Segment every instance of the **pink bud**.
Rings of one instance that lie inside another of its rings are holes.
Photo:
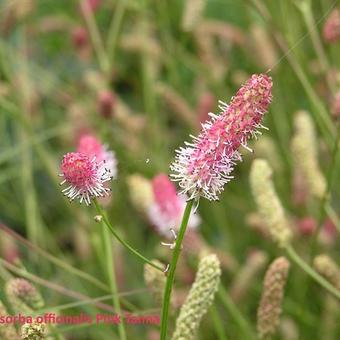
[[[337,92],[333,100],[331,111],[334,117],[336,118],[340,118],[340,91],[338,92]]]
[[[82,49],[87,46],[88,46],[88,36],[87,32],[85,28],[81,26],[78,26],[73,29],[72,36],[73,45],[74,45],[76,49]]]
[[[307,217],[300,219],[297,224],[299,232],[303,235],[305,236],[309,236],[313,234],[316,228],[316,222],[314,218],[310,217]]]
[[[104,90],[98,93],[98,110],[101,116],[106,119],[111,118],[114,114],[114,108],[116,99],[115,98],[112,92],[108,90]]]
[[[197,109],[199,117],[199,121],[203,123],[204,122],[209,119],[208,113],[213,111],[215,103],[215,98],[213,94],[209,92],[205,92],[200,96]]]
[[[340,38],[340,13],[339,9],[334,9],[331,13],[327,19],[323,29],[323,36],[325,41],[329,43],[333,43],[339,40]]]

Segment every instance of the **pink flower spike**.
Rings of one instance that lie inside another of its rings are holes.
[[[160,174],[152,179],[152,186],[154,197],[154,202],[151,206],[148,213],[150,221],[156,228],[158,232],[166,236],[170,237],[170,228],[178,229],[185,207],[186,201],[186,197],[182,195],[177,195],[175,186],[169,179],[167,175],[163,174]],[[188,228],[196,228],[200,222],[200,218],[196,215],[192,214],[189,219]]]
[[[340,40],[340,10],[336,8],[331,13],[327,19],[323,28],[323,34],[324,40],[328,43],[334,43]]]
[[[236,162],[242,159],[238,150],[241,145],[247,150],[252,151],[247,145],[248,139],[261,135],[260,128],[266,128],[261,125],[263,116],[268,109],[270,103],[272,98],[272,79],[267,75],[263,74],[257,75],[255,74],[243,85],[232,99],[230,105],[220,102],[220,108],[223,112],[219,115],[210,113],[211,120],[202,124],[202,130],[198,137],[192,136],[193,141],[176,151],[177,155],[170,168],[174,172],[171,176],[173,180],[178,181],[183,193],[189,193],[189,199],[198,199],[202,196],[210,200],[218,200],[218,196],[224,190],[224,185],[232,179],[231,173],[233,170]]]
[[[96,158],[91,159],[84,154],[77,152],[73,152],[64,155],[61,165],[61,172],[60,176],[65,178],[60,184],[62,185],[66,183],[70,185],[61,191],[71,200],[78,198],[81,204],[84,201],[86,205],[90,205],[92,197],[102,197],[109,194],[110,189],[105,187],[104,183],[112,179],[111,173],[107,170],[103,172],[103,162],[97,163]]]
[[[96,158],[96,161],[102,165],[101,172],[109,171],[112,177],[112,178],[116,178],[117,172],[117,161],[115,155],[113,151],[109,151],[105,145],[101,144],[99,140],[94,136],[90,134],[84,134],[80,136],[77,147],[77,151],[87,156],[91,159]]]

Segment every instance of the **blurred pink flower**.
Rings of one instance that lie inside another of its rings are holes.
[[[193,140],[191,143],[185,143],[187,147],[181,147],[177,152],[176,158],[170,168],[175,172],[171,176],[173,180],[178,181],[183,193],[187,193],[190,195],[189,199],[197,199],[202,196],[210,200],[218,200],[219,194],[223,191],[224,185],[232,179],[231,173],[234,168],[235,162],[241,160],[241,154],[237,151],[240,146],[250,150],[247,146],[247,140],[251,137],[255,137],[262,133],[257,130],[260,128],[264,128],[261,124],[263,116],[268,109],[272,96],[272,81],[270,77],[264,74],[254,75],[244,84],[232,99],[230,105],[221,102],[220,107],[222,112],[219,116],[210,112],[211,120],[202,124],[202,130],[198,137],[192,136]]]
[[[334,9],[329,16],[326,21],[323,30],[323,36],[325,41],[329,43],[333,43],[339,40],[340,38],[340,13],[339,9]]]
[[[332,113],[335,118],[340,118],[340,91],[338,92],[337,92],[333,100],[332,105],[331,111]]]
[[[82,26],[78,26],[74,28],[72,32],[72,40],[73,44],[77,49],[81,49],[87,46],[88,46],[89,42],[87,30],[83,27]]]
[[[92,11],[94,11],[98,9],[98,8],[101,4],[101,0],[84,0],[88,3],[87,4]]]
[[[297,224],[299,232],[303,235],[307,236],[311,236],[314,232],[316,228],[316,222],[314,218],[312,217],[305,217],[301,219],[300,219]]]
[[[160,174],[152,179],[152,185],[154,196],[154,203],[149,207],[148,216],[152,224],[156,227],[157,231],[166,236],[170,236],[169,228],[178,229],[185,208],[186,198],[184,195],[177,195],[175,186],[169,179],[167,175],[163,174]],[[196,228],[200,222],[200,218],[196,215],[192,213],[189,219],[188,226],[190,228]]]
[[[62,191],[71,201],[78,198],[81,204],[84,201],[88,206],[91,202],[91,198],[96,197],[102,197],[109,194],[110,189],[105,187],[104,183],[112,179],[111,173],[103,165],[103,161],[97,163],[96,158],[90,159],[87,155],[78,152],[74,152],[64,155],[61,165],[61,172],[60,176],[65,179],[60,184],[62,185],[66,183],[69,185]]]
[[[209,113],[212,112],[215,104],[215,98],[213,94],[209,92],[206,92],[201,95],[199,99],[197,108],[199,120],[200,123],[205,122],[208,118],[209,120]]]
[[[114,110],[115,98],[113,94],[110,90],[103,90],[99,92],[97,102],[98,100],[98,108],[99,112],[102,117],[107,119],[112,117],[114,113]]]
[[[102,0],[81,0],[80,3],[80,7],[81,11],[88,11],[95,12],[100,6],[102,2]]]
[[[101,144],[99,140],[94,136],[90,134],[84,134],[80,136],[77,147],[77,151],[87,156],[91,159],[95,158],[97,163],[99,163],[110,172],[111,176],[115,178],[117,174],[117,161],[115,155],[113,151],[109,151],[105,145]]]

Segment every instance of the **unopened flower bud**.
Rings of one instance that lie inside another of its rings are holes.
[[[46,324],[37,322],[37,321],[32,322],[34,323],[25,323],[21,328],[21,339],[24,340],[38,340],[45,339],[47,334]]]
[[[292,153],[294,157],[294,163],[296,172],[301,174],[305,182],[305,185],[311,195],[320,198],[324,195],[326,188],[326,181],[320,169],[318,159],[318,146],[316,134],[313,122],[308,112],[304,111],[297,112],[294,120],[295,130],[295,134],[292,140],[291,149],[292,147]]]
[[[329,43],[333,43],[338,41],[340,38],[340,13],[339,9],[335,8],[331,13],[327,19],[324,26],[323,31],[323,36],[325,41]]]
[[[324,254],[316,256],[313,262],[314,267],[318,273],[319,273],[324,277],[333,285],[339,290],[340,290],[340,269],[333,259],[331,259],[327,254]]]
[[[301,219],[297,222],[298,230],[302,235],[307,236],[311,236],[314,232],[316,228],[316,222],[314,218],[310,217],[306,217]]]
[[[25,279],[21,278],[10,279],[10,280],[6,282],[5,289],[7,297],[11,305],[15,312],[20,313],[28,313],[32,310],[35,310],[44,307],[44,302],[40,294],[36,288],[30,282]]]
[[[204,123],[205,121],[209,119],[209,112],[213,112],[215,105],[216,100],[214,95],[213,94],[209,92],[204,92],[199,98],[197,109],[199,121],[200,123]]]
[[[266,160],[259,159],[255,159],[252,164],[250,175],[250,182],[253,196],[257,204],[258,210],[273,240],[278,243],[279,246],[284,246],[288,244],[292,236],[292,233],[290,229],[288,220],[285,214],[284,210],[275,190],[272,180],[272,170]]]
[[[284,288],[286,283],[289,267],[290,265],[287,259],[283,257],[280,257],[272,262],[267,271],[264,279],[263,290],[257,313],[257,331],[260,339],[267,339],[274,335],[278,327],[280,321],[281,307],[284,294]]]
[[[194,339],[202,318],[206,313],[212,303],[220,281],[221,272],[220,263],[216,255],[212,254],[201,258],[195,280],[183,305],[177,318],[175,331],[171,340],[178,340],[182,339],[189,340]]]
[[[201,21],[207,0],[188,0],[185,2],[185,6],[182,19],[182,29],[185,31],[189,32],[193,30],[198,24]]]
[[[89,41],[88,36],[88,34],[85,28],[81,26],[78,26],[74,28],[72,32],[72,37],[73,45],[74,45],[76,49],[81,49],[87,46],[88,46]]]
[[[165,275],[161,272],[155,268],[148,264],[144,264],[144,279],[147,285],[147,286],[154,296],[156,303],[161,304],[162,300],[163,292],[165,287],[166,279]],[[160,267],[165,266],[161,262],[157,260],[153,260],[152,262]]]
[[[98,215],[94,216],[94,218],[95,222],[100,223],[102,220],[103,216],[101,215]]]
[[[112,92],[108,90],[103,90],[99,92],[98,97],[98,110],[100,114],[103,118],[107,119],[111,118],[114,114],[115,98]]]
[[[127,182],[129,190],[129,195],[132,203],[135,208],[141,213],[146,216],[150,208],[154,201],[153,195],[153,191],[151,181],[138,174],[135,174],[128,177]]]

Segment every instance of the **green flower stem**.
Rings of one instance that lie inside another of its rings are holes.
[[[272,18],[269,12],[263,3],[258,0],[246,0],[253,5],[258,12],[268,24],[274,39],[284,54],[271,69],[273,69],[279,65],[282,60],[287,59],[287,60],[301,83],[311,103],[315,107],[316,111],[312,110],[315,119],[322,133],[329,148],[332,148],[335,136],[335,130],[328,112],[323,103],[315,91],[302,67],[292,52],[297,47],[301,40],[296,41],[298,42],[291,47],[290,47],[283,36],[277,29],[275,21]]]
[[[106,54],[101,36],[96,22],[93,13],[88,4],[87,1],[81,1],[81,8],[84,15],[85,22],[88,28],[93,45],[98,61],[101,70],[105,75],[110,69],[110,64]]]
[[[105,262],[107,266],[107,273],[111,290],[112,296],[113,305],[117,314],[121,316],[121,307],[118,295],[117,296],[118,291],[117,287],[115,271],[115,266],[113,257],[112,242],[110,231],[106,227],[101,228],[102,232],[103,239],[103,243],[105,254]],[[126,333],[125,329],[124,322],[120,322],[118,325],[118,330],[120,339],[126,340]]]
[[[11,237],[21,244],[27,247],[27,249],[41,256],[45,259],[58,266],[66,271],[83,279],[91,283],[97,287],[103,290],[108,292],[110,291],[109,287],[91,275],[78,269],[73,267],[66,262],[56,257],[34,244],[30,242],[9,228],[5,224],[0,223],[0,230],[2,230]]]
[[[221,319],[217,309],[214,305],[210,308],[210,312],[211,318],[214,324],[216,332],[216,336],[217,336],[219,340],[227,340],[227,336],[225,333],[222,320]]]
[[[314,256],[317,246],[317,241],[325,218],[327,214],[327,206],[329,202],[330,198],[330,194],[336,169],[337,159],[339,150],[340,140],[340,122],[337,122],[336,129],[337,127],[337,134],[336,138],[331,157],[331,161],[328,169],[326,178],[327,186],[324,194],[321,200],[320,205],[320,209],[317,222],[317,227],[315,232],[311,241],[311,256]]]
[[[187,202],[185,210],[183,215],[182,220],[177,238],[175,247],[173,251],[172,259],[170,265],[167,279],[164,293],[162,310],[161,319],[161,329],[160,340],[166,340],[167,333],[168,319],[169,310],[171,294],[174,281],[175,272],[181,249],[181,247],[191,212],[193,206],[194,200],[191,200]]]
[[[131,252],[138,257],[144,262],[150,265],[158,270],[163,272],[164,270],[165,269],[155,264],[151,261],[149,260],[141,254],[136,250],[120,237],[113,227],[109,221],[105,212],[99,204],[97,200],[95,198],[93,201],[97,211],[99,215],[101,215],[103,219],[104,224],[106,225],[116,239],[126,248]]]
[[[294,262],[304,271],[317,282],[330,293],[340,300],[340,291],[338,290],[331,284],[325,279],[321,276],[308,265],[296,252],[292,247],[292,246],[289,245],[285,247],[287,254],[292,261]]]
[[[222,285],[221,285],[219,290],[218,292],[218,296],[230,315],[238,325],[239,326],[241,331],[245,337],[244,339],[255,339],[255,336],[248,322],[244,317],[238,308],[235,304],[230,297],[228,293]]]
[[[321,65],[325,78],[328,87],[334,95],[335,91],[334,86],[330,80],[327,73],[330,67],[325,51],[320,38],[317,28],[318,23],[316,22],[312,11],[311,4],[311,0],[307,0],[300,2],[296,3],[296,6],[300,9],[313,45]]]
[[[127,4],[127,0],[118,0],[116,7],[114,10],[114,14],[111,21],[108,35],[107,40],[107,53],[111,66],[114,64],[115,54],[115,49],[117,45],[118,37],[121,30],[122,25],[124,16],[126,9]]]

